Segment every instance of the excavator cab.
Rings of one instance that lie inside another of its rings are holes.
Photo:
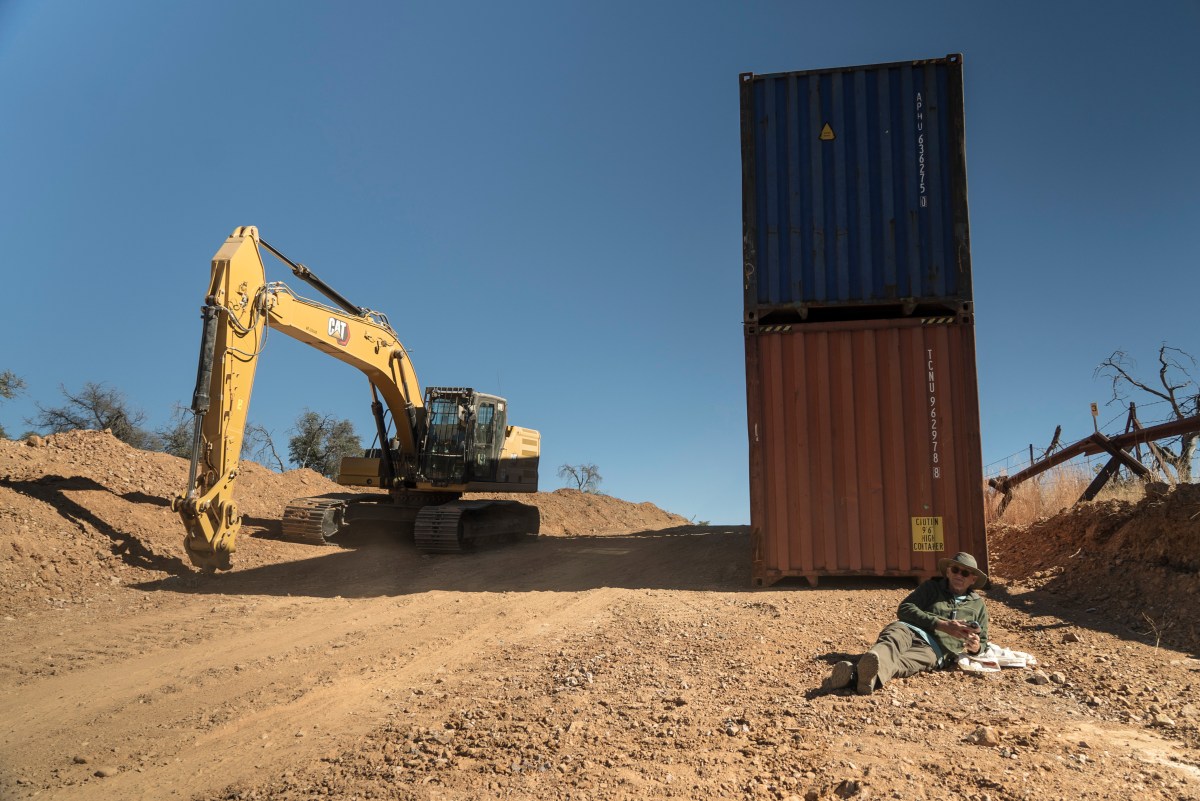
[[[437,486],[459,485],[474,482],[495,480],[506,427],[506,402],[501,398],[476,392],[469,388],[434,387],[426,389],[426,429],[420,457],[420,474],[423,479]]]

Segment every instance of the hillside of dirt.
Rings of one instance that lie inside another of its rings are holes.
[[[751,589],[749,532],[745,526],[696,526],[651,504],[562,490],[519,498],[540,507],[543,536],[457,556],[423,556],[402,539],[375,534],[320,548],[282,540],[277,517],[291,498],[337,491],[338,486],[307,470],[278,474],[247,463],[237,494],[246,522],[232,572],[204,575],[187,564],[170,499],[187,481],[184,460],[134,450],[101,432],[74,432],[28,442],[0,441],[0,583],[5,660],[0,661],[0,799],[627,799],[877,799],[1200,798],[1200,659],[1195,624],[1200,608],[1200,491],[1189,486],[1133,504],[1090,504],[1026,528],[998,527],[989,534],[993,583],[987,592],[994,642],[1036,655],[1038,666],[980,675],[948,670],[893,683],[869,697],[819,689],[832,664],[866,649],[914,584],[895,580],[829,580]]]
[[[137,450],[100,431],[76,431],[22,442],[0,439],[0,555],[0,585],[11,612],[89,602],[110,587],[163,577],[189,575],[194,572],[181,548],[182,527],[169,502],[187,485],[188,461],[165,454]],[[312,546],[282,540],[279,521],[285,505],[294,498],[346,491],[344,487],[307,468],[278,474],[253,462],[244,462],[236,494],[244,520],[234,564],[240,570],[312,556]],[[668,528],[689,522],[650,503],[633,504],[603,495],[563,489],[530,495],[480,494],[467,497],[514,499],[539,507],[542,535],[609,534]]]
[[[1183,485],[1168,493],[1154,494],[1137,503],[1114,501],[1088,503],[1023,528],[996,525],[989,533],[990,553],[994,571],[1011,583],[1040,590],[1095,611],[1113,623],[1200,654],[1200,485]]]

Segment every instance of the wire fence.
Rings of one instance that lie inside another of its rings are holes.
[[[1028,451],[1017,453],[989,465],[985,466],[984,475],[985,480],[1002,476],[1011,476],[1031,466]],[[1077,472],[1081,470],[1093,474],[1099,471],[1111,458],[1108,454],[1094,455],[1083,454],[1055,468],[1048,470],[1045,475],[1052,476],[1060,469],[1068,467]],[[1041,453],[1036,452],[1038,458],[1034,461],[1040,461]]]
[[[1053,453],[1046,451],[1046,445],[1030,444],[1028,447],[985,465],[983,470],[985,479],[1014,475]],[[1143,427],[1149,427],[1175,419],[1173,410],[1166,400],[1137,405],[1136,410],[1138,419]],[[1094,475],[1110,458],[1107,454],[1096,455],[1083,455],[1069,461],[1066,465],[1070,465],[1074,471],[1084,470]],[[1123,433],[1129,412],[1128,408],[1123,408],[1109,420],[1098,426],[1098,430],[1110,437]],[[1056,449],[1084,438],[1092,432],[1085,432],[1081,434],[1062,435]],[[1052,476],[1058,471],[1050,470],[1046,476]]]

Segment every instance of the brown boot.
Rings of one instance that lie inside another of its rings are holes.
[[[823,682],[822,689],[829,691],[841,689],[846,687],[855,682],[855,671],[854,664],[848,661],[840,661],[834,665],[831,673]]]
[[[873,692],[879,672],[879,656],[872,651],[867,651],[860,659],[857,665],[857,679],[856,690],[859,695],[868,695]]]

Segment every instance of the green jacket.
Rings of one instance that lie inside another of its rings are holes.
[[[988,614],[982,598],[972,590],[959,600],[953,595],[946,578],[938,577],[922,583],[900,603],[897,612],[899,620],[917,627],[933,635],[946,654],[961,655],[965,649],[963,641],[935,629],[935,625],[941,620],[978,621],[980,625],[980,651],[987,649],[988,623]]]

